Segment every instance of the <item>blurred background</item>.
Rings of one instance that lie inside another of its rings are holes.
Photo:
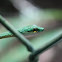
[[[33,34],[32,34],[25,36],[33,45],[35,48],[36,49],[40,48],[51,40],[58,34],[61,32],[62,32],[62,0],[57,0],[59,1],[55,0],[0,0],[0,14],[6,18],[16,29],[21,28],[28,25],[32,25],[34,24],[45,28],[44,32]],[[30,54],[30,52],[28,52],[25,46],[21,43],[20,43],[18,39],[14,37],[10,38],[8,38],[0,39],[0,62],[29,62],[28,59],[28,58]],[[39,56],[39,62],[62,62],[62,42],[61,42],[62,40],[60,40],[60,42],[56,44],[52,47],[47,50],[41,54]],[[8,31],[4,26],[0,24],[0,33],[2,33]]]

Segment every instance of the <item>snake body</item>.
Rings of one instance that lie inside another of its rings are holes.
[[[20,33],[24,34],[28,33],[26,34],[33,32],[31,33],[41,32],[45,29],[42,27],[40,27],[36,25],[29,25],[31,26],[26,26],[22,28],[18,29],[17,29]],[[15,36],[10,32],[5,32],[0,34],[0,39],[4,38],[13,37]]]

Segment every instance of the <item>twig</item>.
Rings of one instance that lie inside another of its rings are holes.
[[[2,25],[3,25],[11,32],[24,44],[30,52],[33,52],[35,50],[29,40],[25,38],[22,34],[17,31],[7,20],[0,15],[0,21]]]

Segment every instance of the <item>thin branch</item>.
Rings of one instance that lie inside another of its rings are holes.
[[[30,52],[33,52],[35,50],[29,40],[25,38],[22,34],[17,31],[7,20],[0,15],[0,21],[3,26],[4,26],[17,37],[27,48]]]

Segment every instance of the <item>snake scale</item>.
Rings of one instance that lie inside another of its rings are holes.
[[[31,33],[41,32],[45,29],[42,27],[40,27],[36,25],[31,25],[27,26],[23,27],[24,28],[16,29],[21,33],[23,34],[28,33],[26,34]],[[10,32],[5,32],[0,34],[0,39],[4,38],[13,37],[15,36]]]

